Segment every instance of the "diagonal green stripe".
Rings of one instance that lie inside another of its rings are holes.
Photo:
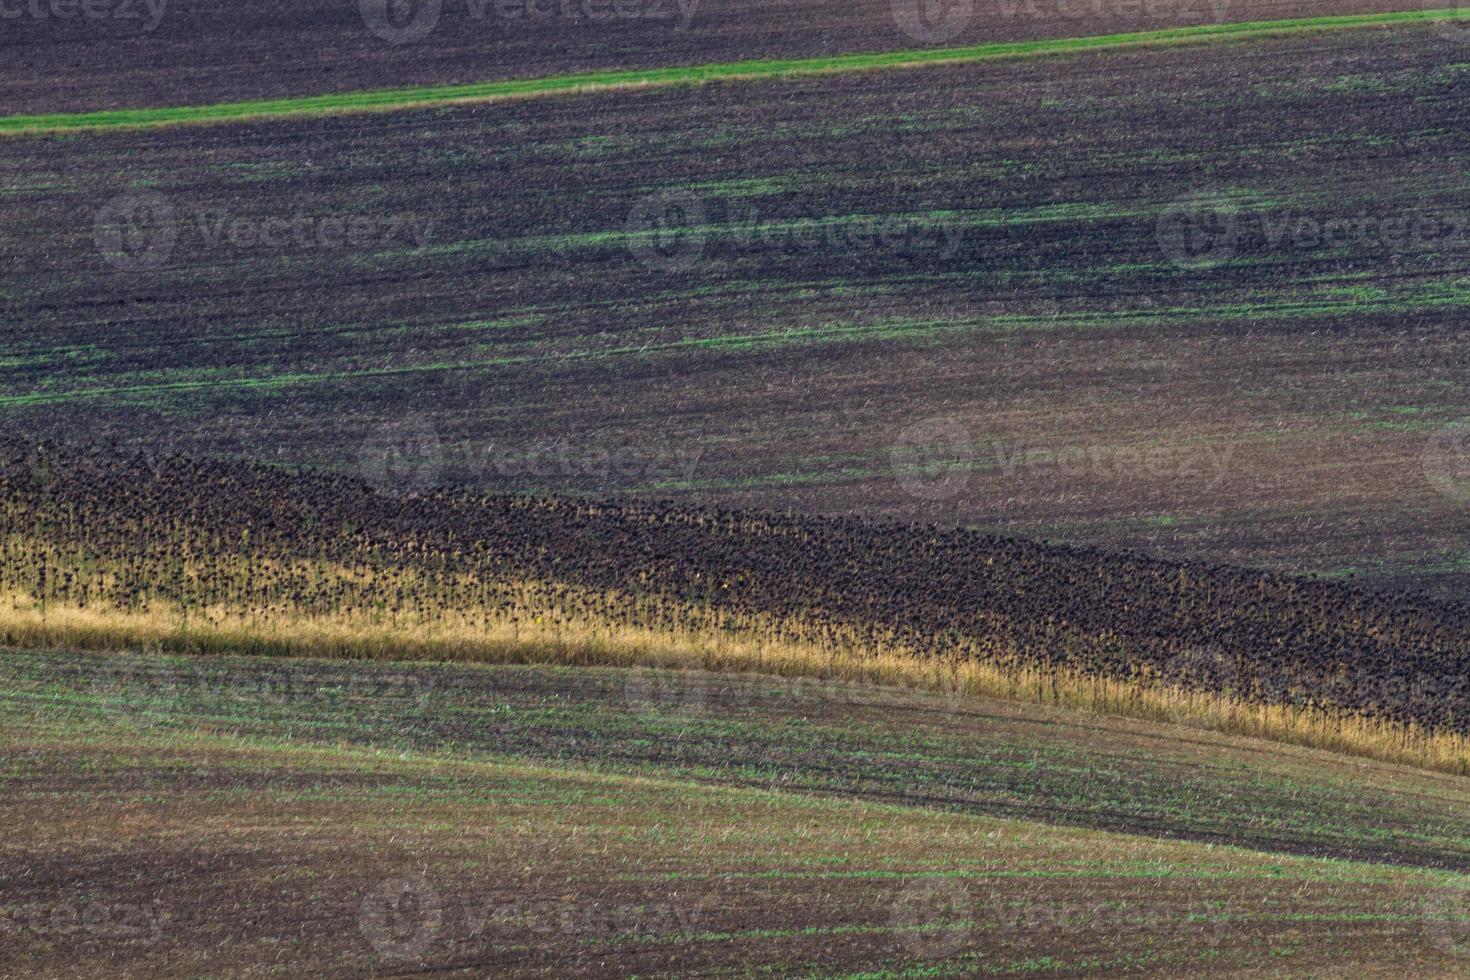
[[[1384,27],[1414,23],[1470,19],[1470,7],[1202,25],[1127,33],[1017,42],[995,42],[972,46],[851,54],[816,58],[744,61],[690,66],[621,70],[463,84],[402,88],[202,105],[0,117],[0,136],[122,128],[149,128],[182,124],[203,124],[256,119],[274,119],[440,106],[615,90],[623,88],[689,85],[721,80],[756,80],[825,73],[949,64],[1151,46],[1203,43],[1214,40],[1267,37],[1336,29]]]

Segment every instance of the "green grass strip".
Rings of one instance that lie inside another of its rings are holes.
[[[703,65],[607,71],[476,83],[402,88],[202,105],[0,117],[0,135],[38,134],[121,128],[151,128],[171,125],[288,118],[405,109],[606,91],[628,88],[691,85],[723,80],[760,80],[826,73],[948,64],[1152,46],[1203,43],[1213,40],[1268,37],[1337,29],[1378,27],[1459,19],[1470,21],[1470,9],[1455,8],[1216,24],[1103,35],[1014,42],[996,42],[962,47],[909,50],[796,59],[754,60]]]

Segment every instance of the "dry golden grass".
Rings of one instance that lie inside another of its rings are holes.
[[[1470,773],[1470,737],[1313,708],[1252,704],[1230,696],[1124,682],[1058,669],[1014,668],[959,658],[922,657],[895,644],[876,647],[825,630],[800,640],[771,638],[804,634],[800,623],[768,623],[758,617],[689,609],[684,626],[632,626],[568,609],[621,608],[627,597],[588,596],[568,587],[543,583],[496,583],[515,600],[494,610],[434,610],[430,616],[405,613],[307,613],[288,606],[242,613],[228,608],[185,607],[157,602],[138,610],[38,602],[22,592],[0,596],[0,642],[20,648],[108,650],[139,649],[178,654],[242,654],[392,661],[446,661],[487,664],[523,663],[744,672],[886,685],[1048,705],[1261,738],[1457,774]]]

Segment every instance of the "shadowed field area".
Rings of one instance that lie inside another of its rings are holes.
[[[1465,793],[1458,780],[1236,739],[1208,745],[1181,729],[868,688],[635,672],[192,660],[8,652],[0,662],[7,694],[0,704],[0,816],[7,828],[0,878],[0,921],[19,942],[0,947],[0,969],[19,972],[65,968],[77,975],[189,974],[203,968],[281,972],[559,975],[703,973],[897,976],[971,974],[1171,976],[1187,970],[1244,976],[1334,974],[1350,962],[1358,975],[1465,975],[1468,929],[1463,874],[1407,867],[1425,860],[1463,868]],[[1374,844],[1377,863],[1291,856],[1286,827]],[[1242,848],[1204,844],[1214,819],[1259,829]],[[1134,835],[1065,827],[1092,814],[1132,813]],[[966,772],[970,797],[941,799],[938,772]],[[1003,783],[1025,812],[989,800]],[[727,750],[748,741],[750,764]]]

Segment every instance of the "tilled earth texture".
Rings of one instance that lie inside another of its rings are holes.
[[[0,115],[198,104],[631,68],[658,67],[1096,35],[1252,21],[1418,9],[1394,0],[1169,0],[1142,4],[1119,0],[1016,0],[930,9],[916,0],[857,0],[841,4],[796,0],[767,3],[742,0],[419,0],[407,4],[378,0],[260,0],[91,0],[86,4],[36,0],[11,0],[0,13]]]
[[[1463,588],[1470,477],[1466,459],[1467,72],[1463,41],[1447,26],[1422,25],[1168,48],[296,121],[1,140],[0,413],[19,431],[338,467],[406,482],[692,498],[776,509],[880,515],[1451,593]]]

